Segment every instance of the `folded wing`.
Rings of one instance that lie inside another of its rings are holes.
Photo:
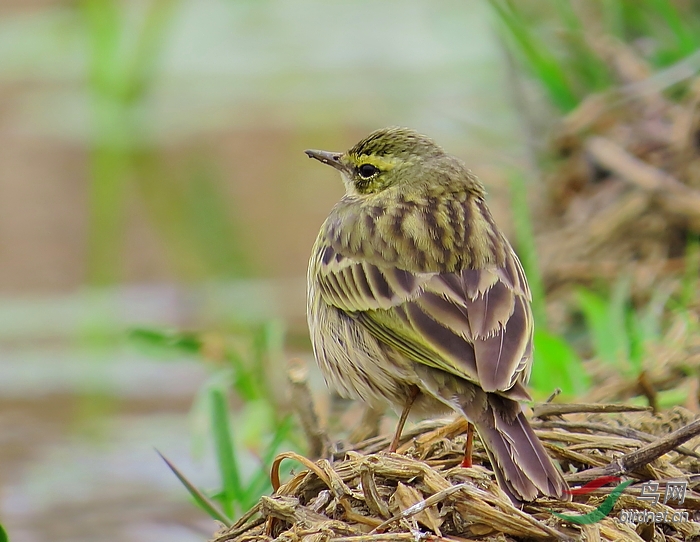
[[[503,266],[464,270],[453,273],[416,273],[346,257],[327,246],[319,259],[319,287],[326,302],[355,317],[379,340],[401,352],[413,361],[437,368],[478,383],[486,391],[505,391],[517,388],[519,395],[526,394],[518,383],[527,381],[532,359],[532,336],[533,324],[530,306],[530,294],[522,268],[515,254],[509,249]]]

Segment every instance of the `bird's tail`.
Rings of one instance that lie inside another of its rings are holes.
[[[518,402],[495,394],[482,392],[483,396],[462,406],[466,416],[474,425],[485,447],[500,487],[506,492],[513,501],[532,501],[540,494],[567,501],[571,499],[568,486],[561,473],[552,461],[524,415]]]

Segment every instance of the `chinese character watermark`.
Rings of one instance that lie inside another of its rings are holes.
[[[646,500],[651,501],[651,504],[657,504],[659,500],[661,494],[658,490],[659,486],[659,482],[646,482],[642,484],[641,493],[638,498],[641,500]]]
[[[691,519],[688,511],[684,510],[667,510],[661,511],[624,509],[619,512],[617,518],[620,522],[633,524],[646,523],[668,523],[689,522]],[[669,481],[665,483],[665,487],[663,504],[676,501],[678,505],[682,505],[685,499],[688,481]],[[642,484],[640,496],[638,498],[644,501],[648,501],[653,505],[658,504],[662,493],[659,489],[659,483],[654,481],[650,481]],[[697,519],[694,515],[693,520]]]
[[[665,494],[664,503],[665,504],[669,501],[676,500],[679,506],[684,503],[685,497],[688,481],[670,481],[666,483],[666,490]]]

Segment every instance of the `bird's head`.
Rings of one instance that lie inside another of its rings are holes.
[[[455,159],[445,153],[443,149],[429,138],[411,129],[398,127],[391,127],[375,131],[344,153],[314,150],[305,151],[307,155],[333,167],[340,171],[348,194],[359,195],[367,195],[379,193],[391,187],[400,185],[409,186],[428,183],[440,177],[440,171],[448,166],[454,167]]]

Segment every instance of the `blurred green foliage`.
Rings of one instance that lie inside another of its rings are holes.
[[[513,55],[543,88],[552,104],[562,112],[569,112],[587,95],[609,88],[616,83],[603,57],[600,40],[613,37],[627,44],[640,45],[635,49],[655,68],[660,68],[680,61],[700,49],[700,5],[694,2],[682,2],[671,0],[593,0],[585,2],[570,0],[549,0],[542,2],[515,2],[511,0],[488,0],[496,15],[500,32]]]
[[[227,516],[222,513],[212,501],[212,500],[203,493],[167,458],[158,451],[157,452],[166,464],[186,489],[192,498],[195,504],[198,506],[213,519],[220,522],[229,528],[234,522]]]
[[[178,0],[149,0],[141,17],[128,17],[123,3],[112,0],[82,0],[79,7],[87,34],[89,55],[87,85],[91,100],[92,131],[90,157],[91,181],[88,274],[89,282],[97,285],[117,282],[121,277],[121,259],[127,197],[137,194],[141,198],[154,225],[163,238],[173,263],[182,279],[227,278],[243,276],[249,273],[249,258],[240,241],[242,235],[223,204],[220,177],[207,160],[191,159],[191,167],[175,177],[165,165],[162,153],[150,139],[144,109],[149,107],[150,94],[158,73],[158,60],[168,36],[169,25],[179,4]]]
[[[698,54],[700,47],[700,4],[670,0],[595,0],[587,2],[572,0],[549,0],[542,2],[516,2],[512,0],[488,0],[496,19],[496,27],[510,54],[541,88],[548,101],[562,114],[571,111],[587,96],[613,87],[618,83],[606,57],[606,47],[614,40],[629,47],[653,69],[660,69]],[[624,277],[611,287],[577,288],[574,303],[583,316],[590,349],[588,353],[601,362],[611,364],[624,375],[634,380],[642,372],[649,345],[660,339],[668,307],[681,314],[695,298],[699,253],[696,242],[689,247],[686,270],[680,295],[671,297],[671,291],[655,290],[647,305],[641,308],[634,306],[630,298],[630,281]],[[530,382],[537,396],[547,396],[557,386],[568,396],[582,394],[590,385],[585,365],[567,337],[573,330],[552,332],[546,317],[546,297],[538,262],[532,223],[527,201],[528,181],[519,171],[510,173],[511,207],[516,235],[515,244],[529,280],[533,297],[533,310],[536,323],[534,365]]]
[[[557,335],[549,330],[546,315],[546,300],[541,270],[539,266],[531,215],[527,195],[527,180],[519,171],[511,171],[509,177],[511,211],[516,235],[515,244],[531,289],[533,315],[535,320],[534,353],[535,358],[530,379],[530,383],[537,396],[546,397],[558,388],[567,396],[575,396],[584,392],[590,384],[585,368],[579,356],[563,337]]]
[[[624,375],[632,379],[636,378],[643,369],[643,361],[647,352],[647,345],[660,339],[662,320],[664,309],[669,298],[669,292],[658,288],[646,306],[640,309],[634,307],[630,298],[630,280],[622,277],[612,288],[608,297],[583,287],[577,290],[577,299],[587,326],[597,359],[613,365]]]
[[[125,16],[120,3],[115,0],[85,0],[79,4],[87,33],[89,58],[87,83],[91,98],[92,108],[91,192],[89,206],[91,213],[89,252],[89,275],[91,282],[98,284],[115,282],[119,276],[117,263],[121,252],[121,235],[124,228],[124,205],[127,194],[127,182],[135,167],[135,159],[141,145],[138,109],[154,79],[156,62],[164,37],[171,11],[175,5],[175,0],[154,0],[139,31],[135,30]]]
[[[275,455],[282,449],[298,449],[302,447],[292,417],[282,413],[269,377],[275,369],[284,366],[280,357],[284,337],[283,328],[275,322],[266,322],[261,325],[241,330],[237,348],[229,346],[221,336],[167,331],[144,328],[133,329],[130,334],[131,342],[151,355],[168,356],[182,354],[200,357],[204,362],[215,367],[210,378],[197,395],[192,410],[194,425],[195,448],[200,456],[207,439],[212,441],[219,471],[221,488],[212,492],[199,491],[174,464],[164,458],[169,466],[185,486],[196,504],[215,519],[226,523],[244,513],[258,501],[261,495],[271,491],[269,469]],[[240,405],[234,417],[230,414],[229,390],[234,390]],[[239,447],[243,445],[256,457],[251,465],[251,458],[241,456]],[[221,512],[212,501],[219,502]]]

